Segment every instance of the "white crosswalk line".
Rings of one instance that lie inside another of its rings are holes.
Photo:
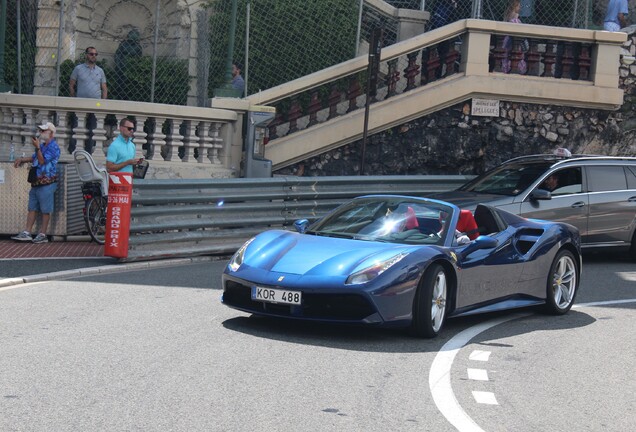
[[[490,392],[472,391],[473,396],[476,402],[482,404],[495,405],[499,405],[495,397],[494,393]]]
[[[488,351],[475,350],[469,355],[469,360],[478,361],[488,361],[491,353],[492,352]]]
[[[485,381],[489,381],[487,370],[481,369],[476,369],[468,368],[467,371],[468,377],[470,380]]]

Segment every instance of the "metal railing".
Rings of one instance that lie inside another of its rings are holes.
[[[370,194],[390,194],[420,196],[453,189],[469,180],[472,176],[455,175],[451,176],[375,176],[353,177],[299,177],[291,176],[257,179],[175,180],[134,180],[128,261],[144,259],[209,254],[230,254],[239,248],[241,244],[255,234],[268,229],[286,227],[298,219],[315,220],[350,198]]]

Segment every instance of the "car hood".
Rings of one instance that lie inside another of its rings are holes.
[[[327,237],[277,230],[273,230],[259,234],[245,250],[244,263],[251,268],[256,268],[269,272],[300,275],[317,275],[344,276],[373,264],[390,258],[401,253],[407,253],[419,247],[404,245]]]
[[[474,210],[477,204],[486,204],[494,206],[499,206],[513,202],[515,197],[511,196],[498,195],[494,194],[472,192],[455,190],[456,191],[452,191],[437,193],[427,197],[448,202],[454,204],[462,209]]]

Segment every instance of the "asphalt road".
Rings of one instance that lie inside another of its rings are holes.
[[[613,257],[587,257],[576,309],[562,317],[546,316],[531,310],[450,320],[438,339],[421,341],[392,330],[307,324],[251,317],[220,305],[220,273],[225,262],[199,262],[194,264],[106,274],[0,288],[0,431],[90,430],[163,431],[300,431],[450,431],[454,430],[519,431],[626,431],[636,425],[636,381],[633,369],[636,308],[636,264]],[[626,301],[631,302],[581,306],[591,302]]]

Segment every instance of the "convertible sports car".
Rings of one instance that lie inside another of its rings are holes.
[[[296,232],[281,230],[266,231],[247,241],[231,258],[222,277],[223,291],[222,302],[228,306],[249,313],[295,319],[408,327],[414,336],[433,337],[439,333],[447,317],[452,317],[543,304],[551,314],[564,314],[571,308],[578,288],[581,270],[580,237],[576,228],[567,224],[527,219],[490,206],[478,205],[474,213],[443,201],[403,196],[378,195],[355,198],[310,225],[306,219],[295,222]]]

